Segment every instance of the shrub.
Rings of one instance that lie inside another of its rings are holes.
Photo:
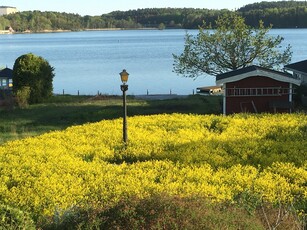
[[[29,99],[29,103],[38,103],[52,96],[53,86],[52,84],[54,75],[54,68],[49,65],[48,61],[39,56],[30,53],[21,56],[17,58],[14,64],[13,71],[13,90],[15,93],[23,87],[28,85],[31,89]]]
[[[31,92],[30,87],[26,86],[23,86],[25,87],[21,87],[18,91],[17,89],[16,96],[16,100],[17,104],[20,108],[24,108],[28,107],[29,103],[30,93]]]
[[[231,207],[226,204],[213,204],[203,198],[185,198],[160,194],[149,197],[143,199],[135,197],[126,198],[121,200],[114,206],[107,208],[103,208],[97,207],[93,209],[94,206],[90,205],[91,209],[75,208],[63,216],[61,222],[42,227],[45,229],[115,229],[119,230],[122,229],[126,230],[139,229],[150,229],[154,230],[163,229],[184,229],[188,230],[201,229],[248,229],[253,230],[260,229],[264,229],[261,222],[254,216],[250,215],[242,208]]]
[[[73,222],[77,226],[103,226],[113,222],[121,227],[126,223],[137,226],[143,222],[149,223],[153,217],[155,222],[161,219],[161,224],[170,223],[175,214],[179,214],[179,220],[184,219],[185,212],[191,208],[185,206],[184,197],[201,197],[222,208],[224,203],[239,204],[241,209],[226,207],[230,212],[243,211],[253,215],[256,209],[262,206],[264,202],[271,204],[273,208],[279,207],[288,209],[292,206],[298,214],[298,221],[303,222],[306,217],[307,196],[306,191],[307,178],[306,143],[307,120],[305,114],[249,115],[238,115],[225,117],[174,114],[170,115],[142,116],[129,118],[129,132],[130,136],[128,145],[122,145],[122,119],[106,120],[96,123],[72,127],[65,130],[48,133],[38,137],[9,142],[0,147],[0,197],[3,202],[13,204],[35,216],[38,223],[53,223],[57,226],[70,226]],[[173,205],[177,198],[170,201],[164,198],[163,193],[171,197],[179,197],[179,204]],[[153,203],[155,216],[146,212]],[[153,194],[161,194],[160,201],[146,197],[157,197]],[[191,206],[202,206],[190,201]],[[87,208],[88,202],[92,202],[93,207]],[[182,205],[184,209],[173,209]],[[160,217],[159,210],[164,214]],[[192,219],[187,222],[197,222]],[[180,223],[174,227],[184,225]]]
[[[34,230],[36,229],[33,221],[27,213],[20,210],[19,209],[8,206],[9,205],[0,204],[0,229],[21,229]]]

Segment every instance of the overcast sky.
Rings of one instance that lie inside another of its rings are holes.
[[[236,9],[245,5],[256,2],[260,2],[261,1],[249,0],[178,0],[108,0],[110,1],[102,0],[0,0],[0,6],[9,6],[16,7],[20,11],[31,11],[35,10],[44,11],[51,11],[72,13],[76,13],[82,15],[89,15],[93,16],[111,12],[116,10],[125,11],[132,9],[153,8],[163,8],[168,7],[185,8],[197,8],[218,9],[222,9],[226,8],[232,10]]]

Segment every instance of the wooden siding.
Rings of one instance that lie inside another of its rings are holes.
[[[288,104],[289,102],[289,93],[293,93],[290,87],[290,83],[278,81],[267,77],[253,76],[238,81],[225,83],[224,87],[225,93],[226,110],[226,114],[238,113],[243,112],[259,113],[264,112],[273,112],[277,110],[279,112],[289,112],[289,108],[272,108],[272,103],[276,102]],[[227,96],[227,92],[232,92],[230,91],[237,92],[237,95],[229,93]]]

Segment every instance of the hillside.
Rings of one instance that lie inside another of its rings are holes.
[[[168,29],[173,28],[196,29],[203,24],[204,21],[213,25],[218,16],[227,13],[233,13],[233,11],[225,10],[200,9],[188,8],[149,8],[145,9],[141,9],[125,11],[116,11],[98,16],[81,16],[77,14],[73,14],[54,12],[26,11],[0,17],[0,30],[10,26],[17,32],[31,31],[32,32],[40,32],[46,30],[76,30],[122,28],[130,29],[145,28],[151,28]],[[272,24],[274,28],[307,28],[307,3],[304,1],[285,1],[267,2],[263,2],[251,4],[239,8],[236,12],[246,18],[247,24],[254,26],[258,25],[259,20],[263,20],[266,26]]]
[[[277,1],[275,2],[265,2],[250,4],[238,9],[238,11],[246,20],[247,24],[254,26],[258,25],[259,20],[261,20],[267,25],[272,24],[274,28],[307,28],[307,1]]]

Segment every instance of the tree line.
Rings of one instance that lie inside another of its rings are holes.
[[[245,19],[248,25],[255,27],[259,24],[259,20],[262,20],[266,26],[272,24],[274,28],[307,28],[307,5],[306,1],[278,1],[274,2],[263,2],[246,5],[234,11],[226,10],[228,9],[219,10],[184,8],[152,8],[123,11],[116,11],[98,16],[82,16],[77,14],[53,12],[29,11],[19,12],[14,14],[6,15],[0,17],[0,30],[11,26],[17,32],[23,32],[29,30],[33,32],[37,32],[47,30],[76,30],[93,29],[116,28],[132,29],[137,28],[160,28],[158,29],[171,28],[196,29],[203,25],[204,21],[214,28],[216,26],[215,22],[219,16],[236,12]]]
[[[266,26],[273,25],[273,28],[307,28],[307,4],[306,0],[304,1],[289,1],[269,2],[265,2],[250,4],[240,8],[238,11],[245,19],[247,24],[252,26],[256,26],[259,22],[259,20],[262,20]]]

